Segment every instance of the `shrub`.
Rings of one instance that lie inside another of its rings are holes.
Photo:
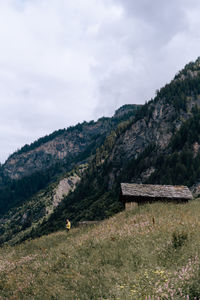
[[[175,249],[177,249],[183,246],[183,245],[188,239],[188,234],[185,232],[175,232],[177,231],[173,232],[172,237],[172,244]]]

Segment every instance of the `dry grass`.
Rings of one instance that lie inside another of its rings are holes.
[[[131,212],[123,212],[98,225],[81,229],[73,228],[69,234],[63,231],[53,234],[13,247],[6,247],[0,248],[0,299],[74,299],[78,300],[99,299],[184,299],[200,299],[200,290],[199,285],[200,275],[199,270],[200,238],[199,234],[200,222],[200,202],[196,200],[184,205],[166,204],[156,204],[143,206]]]

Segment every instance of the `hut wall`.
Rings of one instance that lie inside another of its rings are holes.
[[[125,205],[125,210],[131,210],[137,207],[138,205],[138,203],[136,202],[126,202]]]
[[[146,203],[163,202],[170,202],[179,203],[183,203],[188,201],[188,199],[184,199],[164,198],[165,197],[161,198],[159,197],[155,198],[139,196],[125,196],[121,195],[120,199],[124,205],[126,211],[127,210],[131,210],[138,206]]]

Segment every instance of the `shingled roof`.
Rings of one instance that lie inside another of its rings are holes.
[[[125,183],[121,183],[121,188],[122,196],[130,196],[139,197],[152,198],[181,199],[190,200],[193,198],[191,193],[187,186],[181,186],[161,185],[141,184]]]

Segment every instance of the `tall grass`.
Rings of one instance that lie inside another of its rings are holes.
[[[200,299],[200,270],[199,266],[200,244],[200,202],[196,200],[182,205],[158,203],[137,208],[133,211],[120,213],[98,225],[87,228],[74,228],[68,233],[63,231],[29,241],[17,246],[0,248],[0,299],[74,299],[78,300],[135,299]]]

